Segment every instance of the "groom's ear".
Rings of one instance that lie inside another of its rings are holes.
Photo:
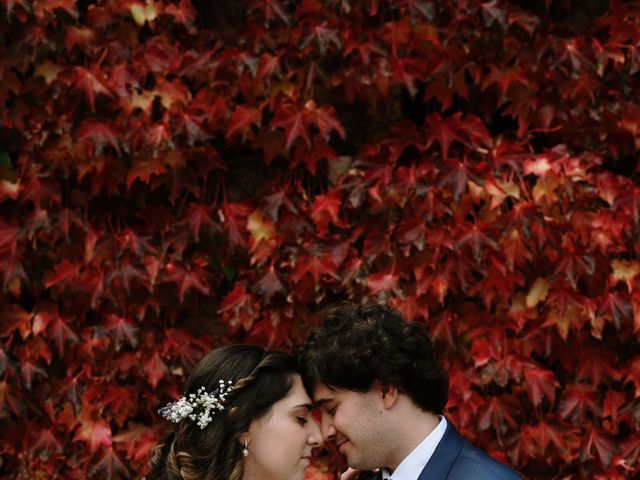
[[[399,391],[395,385],[388,384],[376,381],[373,387],[378,392],[381,397],[384,409],[390,409],[394,406],[398,399]]]

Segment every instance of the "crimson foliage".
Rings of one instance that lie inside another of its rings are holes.
[[[178,395],[185,376],[203,353],[219,342],[248,341],[288,349],[304,334],[308,319],[321,305],[342,299],[388,301],[411,319],[428,323],[452,377],[448,415],[468,438],[532,478],[620,478],[640,475],[640,299],[638,149],[640,145],[640,13],[632,2],[513,2],[469,0],[254,0],[235,2],[146,1],[0,0],[0,260],[2,275],[0,310],[0,417],[2,473],[15,478],[121,478],[137,473],[160,432],[156,408]]]

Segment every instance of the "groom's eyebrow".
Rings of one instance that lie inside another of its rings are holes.
[[[327,398],[322,398],[314,402],[314,406],[317,408],[318,408],[325,404],[330,402],[333,399]]]
[[[308,410],[310,411],[314,408],[312,404],[306,403],[302,404],[300,404],[293,407],[291,408],[294,409],[303,408]]]

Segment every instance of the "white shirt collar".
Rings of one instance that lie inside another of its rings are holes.
[[[416,480],[432,456],[437,446],[444,436],[447,427],[447,423],[443,415],[441,416],[439,424],[407,457],[406,456],[391,475],[386,469],[381,468],[383,480]]]

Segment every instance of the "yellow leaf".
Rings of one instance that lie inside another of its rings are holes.
[[[37,66],[34,75],[36,77],[43,77],[47,85],[51,84],[57,77],[59,73],[64,69],[49,60],[47,60]]]
[[[139,26],[143,26],[147,22],[152,22],[157,16],[157,12],[153,0],[147,0],[146,6],[142,6],[141,4],[137,3],[132,3],[129,8],[132,16],[134,20]]]
[[[157,94],[156,90],[144,90],[140,93],[134,91],[131,98],[130,106],[132,110],[136,108],[140,108],[143,112],[149,112],[151,108],[154,99]]]
[[[563,340],[567,340],[569,331],[572,326],[579,330],[581,323],[581,314],[580,310],[576,305],[571,304],[566,307],[565,312],[561,315],[555,308],[550,312],[544,325],[545,326],[555,326],[557,329],[559,334]]]
[[[538,303],[546,298],[549,288],[549,281],[544,278],[537,278],[527,295],[526,300],[526,305],[529,309],[535,307]]]
[[[615,284],[621,281],[625,282],[629,290],[632,291],[632,281],[640,272],[640,262],[636,261],[614,260],[610,263],[612,268],[611,278]]]
[[[275,234],[275,225],[267,219],[264,219],[259,209],[256,209],[253,213],[248,216],[247,223],[247,229],[251,234],[256,242],[263,240],[270,240]]]
[[[540,200],[546,197],[547,203],[556,203],[557,197],[554,190],[560,185],[560,178],[551,172],[547,175],[538,179],[533,189],[533,195],[535,203],[540,203]]]

